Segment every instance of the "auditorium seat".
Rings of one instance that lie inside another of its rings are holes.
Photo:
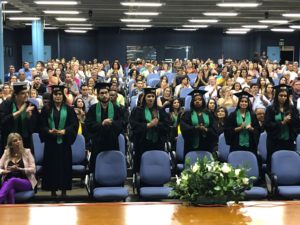
[[[230,148],[230,146],[226,144],[224,133],[222,133],[221,135],[220,133],[218,144],[218,156],[220,161],[225,162],[227,161],[227,158],[229,154]]]
[[[187,153],[185,157],[185,160],[184,161],[186,165],[187,159],[189,159],[189,164],[192,165],[196,163],[198,159],[203,159],[205,157],[210,160],[214,158],[213,157],[212,154],[208,151],[191,151]]]

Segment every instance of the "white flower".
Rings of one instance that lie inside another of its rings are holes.
[[[239,175],[241,171],[241,169],[235,169],[235,175],[238,176],[239,176]]]
[[[176,174],[176,184],[179,185],[180,185],[181,180]]]
[[[211,165],[207,164],[206,167],[209,172],[212,171],[213,167]]]
[[[201,167],[197,164],[196,163],[193,167],[192,165],[192,170],[193,172],[197,172],[200,168]]]
[[[188,181],[188,176],[189,175],[183,174],[181,178],[181,179],[186,181],[187,179]]]
[[[245,183],[245,185],[249,184],[249,178],[243,178],[242,181],[244,185]]]
[[[228,173],[232,170],[231,169],[228,165],[227,163],[224,163],[221,169],[223,173]]]

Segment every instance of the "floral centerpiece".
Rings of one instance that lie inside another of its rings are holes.
[[[176,183],[171,191],[170,196],[192,204],[226,204],[227,201],[233,201],[237,203],[243,199],[245,190],[251,188],[252,184],[251,179],[255,179],[252,177],[247,177],[247,168],[238,168],[234,169],[230,164],[212,160],[208,160],[206,157],[203,159],[199,159],[195,164],[190,166],[188,159],[186,163],[186,169],[182,172],[180,177],[176,177]]]

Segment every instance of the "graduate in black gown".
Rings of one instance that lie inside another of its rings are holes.
[[[91,150],[90,165],[90,171],[94,173],[95,167],[95,163],[97,155],[102,151],[115,150],[119,150],[118,137],[122,130],[123,121],[122,120],[121,111],[118,106],[113,104],[110,100],[109,91],[111,84],[109,83],[98,83],[94,86],[97,90],[97,93],[99,102],[91,106],[87,114],[85,122],[89,134],[92,142]]]
[[[271,156],[274,152],[280,150],[295,150],[295,142],[297,135],[297,129],[299,126],[299,116],[298,112],[295,107],[291,105],[290,98],[290,91],[289,86],[285,85],[280,85],[275,88],[276,89],[274,101],[272,106],[270,106],[266,109],[265,120],[265,126],[267,134],[267,164],[270,169]]]
[[[6,145],[8,135],[13,132],[14,133],[18,133],[22,136],[23,140],[24,147],[32,149],[32,133],[37,132],[37,124],[39,115],[36,106],[27,101],[28,97],[27,83],[21,82],[13,84],[14,93],[11,98],[4,101],[0,106],[0,116],[1,138],[0,155],[2,155]]]
[[[41,112],[40,137],[41,141],[45,143],[44,151],[43,170],[42,189],[51,191],[52,196],[56,196],[56,190],[62,190],[62,196],[66,196],[66,190],[71,190],[72,186],[72,153],[71,146],[74,142],[77,136],[78,126],[78,121],[74,109],[65,104],[66,98],[64,94],[64,86],[53,85],[52,88],[50,107],[43,107]]]
[[[192,96],[190,111],[186,111],[182,116],[180,122],[180,127],[182,135],[183,135],[184,141],[185,154],[191,151],[198,151],[203,150],[213,152],[214,144],[217,138],[217,134],[214,128],[214,118],[212,114],[206,109],[206,105],[204,97],[203,97],[206,91],[200,90],[194,90],[188,94]]]
[[[235,111],[231,113],[225,121],[224,130],[225,139],[227,144],[230,145],[230,151],[236,151],[243,150],[250,151],[257,155],[257,147],[259,139],[260,130],[259,129],[259,124],[257,120],[256,115],[252,112],[250,100],[248,99],[253,96],[247,92],[240,92],[235,94],[239,99],[238,104]]]
[[[167,134],[169,131],[169,127],[171,123],[164,109],[159,109],[157,106],[156,92],[156,88],[144,88],[143,98],[141,96],[141,105],[135,108],[132,112],[130,116],[130,125],[132,129],[135,155],[134,158],[134,168],[135,172],[139,171],[140,165],[140,160],[143,153],[149,150],[164,150]]]

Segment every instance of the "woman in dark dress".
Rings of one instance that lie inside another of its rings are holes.
[[[156,88],[144,88],[144,96],[141,100],[141,106],[136,107],[132,112],[130,116],[130,124],[132,129],[135,154],[134,162],[135,172],[139,171],[140,164],[140,160],[143,153],[149,150],[164,150],[164,146],[166,141],[167,134],[169,131],[170,121],[167,116],[165,110],[157,107],[156,102]]]
[[[176,98],[171,101],[170,108],[169,116],[171,121],[171,126],[170,141],[173,149],[175,150],[176,142],[178,134],[178,130],[180,122],[180,119],[183,112],[181,105],[180,99]]]
[[[228,112],[226,108],[224,107],[218,107],[215,113],[215,124],[214,124],[216,132],[217,132],[217,136],[218,136],[224,132],[224,128],[225,120],[226,120],[228,116]]]
[[[267,165],[270,166],[271,158],[272,154],[276,151],[281,150],[295,150],[295,142],[297,135],[297,129],[299,125],[299,115],[295,107],[291,105],[290,98],[290,93],[289,86],[285,85],[276,86],[276,90],[273,105],[268,107],[266,110],[265,119],[265,126],[267,134]]]
[[[205,101],[203,95],[207,92],[202,90],[195,90],[188,94],[192,96],[191,105],[191,110],[184,113],[181,118],[180,123],[181,132],[183,136],[184,140],[185,150],[185,154],[191,151],[196,151],[203,150],[212,152],[217,135],[215,130],[213,126],[214,122],[213,116],[206,108]]]
[[[71,146],[74,142],[76,138],[78,130],[78,121],[74,109],[65,104],[64,87],[56,85],[52,86],[51,103],[51,107],[47,108],[43,107],[41,114],[41,126],[40,135],[41,141],[45,143],[44,151],[43,172],[42,189],[51,191],[52,196],[56,196],[56,190],[62,190],[62,196],[66,196],[66,190],[71,190],[72,186],[72,155]]]
[[[259,124],[256,117],[254,113],[252,113],[250,101],[249,98],[253,96],[247,92],[241,92],[234,94],[239,97],[238,104],[236,110],[229,115],[225,122],[224,129],[224,133],[226,142],[230,147],[230,151],[236,151],[243,150],[250,151],[257,155],[257,148],[259,137]]]

